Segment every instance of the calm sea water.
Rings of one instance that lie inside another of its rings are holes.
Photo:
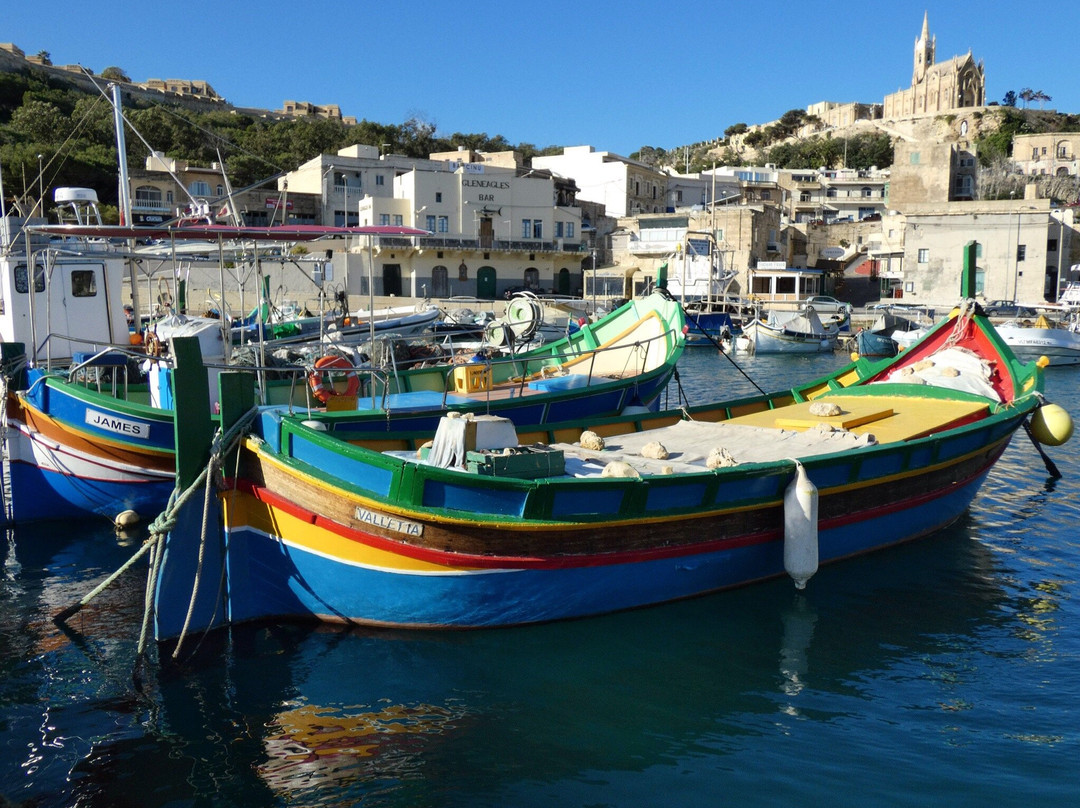
[[[1022,432],[1009,448],[964,520],[929,539],[822,569],[800,596],[786,579],[634,613],[531,628],[457,633],[349,632],[294,625],[239,628],[204,640],[195,659],[133,673],[145,567],[139,567],[60,630],[50,620],[128,558],[138,544],[92,526],[68,524],[21,528],[5,537],[0,598],[0,804],[38,806],[815,806],[1062,806],[1080,803],[1080,552],[1076,446],[1049,450],[1063,477],[1055,482]],[[753,391],[723,357],[703,348],[687,355],[679,375],[691,403]],[[747,358],[741,365],[766,390],[824,372],[844,360],[830,356]],[[1080,418],[1080,370],[1050,369],[1047,395]]]

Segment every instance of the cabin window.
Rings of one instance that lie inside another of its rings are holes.
[[[20,265],[15,268],[15,286],[16,292],[23,294],[27,293],[29,288],[27,268],[26,265]],[[39,266],[36,271],[34,285],[35,289],[35,293],[43,292],[45,288],[45,281],[43,268]]]
[[[71,289],[73,297],[91,297],[96,296],[97,292],[96,285],[96,273],[92,270],[73,270],[71,276]]]

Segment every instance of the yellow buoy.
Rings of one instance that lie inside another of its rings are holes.
[[[1064,408],[1055,404],[1042,404],[1031,416],[1030,423],[1032,434],[1040,444],[1052,446],[1060,446],[1069,440],[1073,432],[1073,423],[1070,415]]]
[[[114,525],[118,528],[122,528],[131,527],[137,524],[142,520],[140,516],[136,511],[128,509],[121,512],[117,515],[114,521]]]

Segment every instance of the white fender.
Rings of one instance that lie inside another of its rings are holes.
[[[784,500],[784,562],[785,570],[794,581],[797,589],[805,588],[806,583],[818,570],[818,490],[809,479],[802,464],[795,460],[796,475],[786,490]]]

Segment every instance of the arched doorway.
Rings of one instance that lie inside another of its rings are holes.
[[[562,268],[558,271],[557,286],[557,293],[563,295],[570,295],[570,272],[568,268]]]
[[[495,268],[490,266],[483,266],[478,269],[476,275],[476,283],[477,287],[476,294],[477,298],[490,299],[495,299],[496,295],[496,279],[497,277]]]

